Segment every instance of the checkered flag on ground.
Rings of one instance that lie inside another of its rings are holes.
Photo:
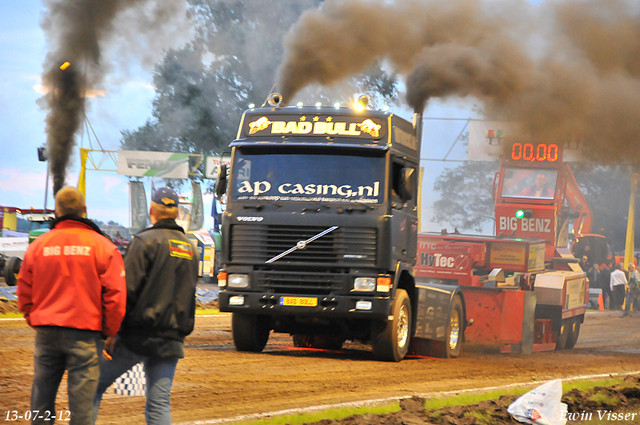
[[[146,396],[146,378],[144,370],[143,363],[140,363],[132,367],[132,369],[126,372],[116,379],[114,385],[115,394],[119,395],[136,396]]]

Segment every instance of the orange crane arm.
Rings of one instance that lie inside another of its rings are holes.
[[[575,178],[568,164],[564,164],[566,179],[564,198],[566,204],[570,207],[571,211],[579,213],[579,217],[574,219],[574,232],[578,234],[586,234],[591,232],[592,222],[593,218],[592,211],[582,191],[579,187]]]

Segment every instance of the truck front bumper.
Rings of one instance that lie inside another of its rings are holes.
[[[280,316],[311,316],[333,318],[343,317],[348,318],[387,320],[390,310],[391,301],[389,297],[342,295],[316,296],[303,296],[291,294],[277,294],[234,291],[225,290],[219,292],[219,308],[221,312],[241,312],[253,314]],[[285,298],[304,298],[313,302],[309,303],[317,305],[292,306],[285,305]],[[367,306],[370,301],[370,309],[362,309]],[[234,302],[230,304],[232,297]],[[315,303],[312,299],[318,299]]]

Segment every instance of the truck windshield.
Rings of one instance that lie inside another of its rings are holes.
[[[384,201],[385,167],[385,156],[336,155],[287,153],[255,154],[237,149],[235,156],[230,191],[231,198],[238,201],[251,200],[306,202],[322,202],[378,204]]]
[[[558,172],[559,171],[547,169],[511,168],[506,167],[504,173],[504,180],[501,195],[502,197],[517,198],[529,198],[554,199]]]

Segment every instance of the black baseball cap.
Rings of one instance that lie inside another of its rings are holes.
[[[163,187],[156,190],[153,194],[152,198],[152,202],[157,203],[163,205],[167,207],[177,207],[179,202],[179,198],[176,192],[172,189],[165,187]]]

